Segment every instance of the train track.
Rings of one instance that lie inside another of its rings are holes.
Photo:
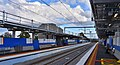
[[[40,58],[38,59],[42,59],[41,60],[34,62],[33,63],[28,61],[27,63],[23,63],[22,65],[68,65],[72,64],[71,65],[74,63],[75,65],[75,62],[73,62],[74,60],[83,56],[94,44],[91,43],[91,44],[86,45],[79,47],[69,50],[58,53],[60,54],[55,54],[47,58],[42,58],[44,59]],[[22,64],[14,64],[16,65],[20,65]],[[80,60],[80,59],[79,58],[79,60]]]
[[[38,63],[34,63],[31,65],[68,65],[75,59],[81,55],[85,53],[83,52],[85,52],[89,49],[91,48],[92,44],[88,44],[90,45],[86,45],[78,48],[65,53],[54,57],[52,58],[46,59],[48,60],[44,60],[41,62],[39,61]]]

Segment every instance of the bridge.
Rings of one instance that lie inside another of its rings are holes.
[[[26,18],[16,15],[3,11],[0,11],[0,27],[5,28],[6,28],[11,31],[13,31],[14,34],[13,35],[15,38],[15,31],[30,31],[28,32],[33,33],[34,36],[34,33],[38,32],[39,33],[43,32],[52,33],[56,35],[64,36],[68,36],[66,37],[70,36],[75,37],[80,37],[78,36],[77,36],[69,34],[61,33],[48,30],[42,29],[41,29],[38,27],[42,24],[38,21],[37,21],[30,19]]]

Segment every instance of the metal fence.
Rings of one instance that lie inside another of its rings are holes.
[[[29,19],[24,17],[12,14],[5,11],[0,11],[0,20],[4,20],[0,22],[2,23],[0,24],[4,24],[4,23],[9,21],[10,22],[14,23],[21,24],[28,26],[35,27],[39,27],[40,24],[42,24],[38,21],[32,20],[34,19]]]

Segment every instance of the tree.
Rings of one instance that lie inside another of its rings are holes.
[[[33,39],[38,40],[38,33],[35,33],[35,38]]]
[[[80,36],[84,37],[84,34],[83,33],[79,33]]]
[[[80,36],[84,38],[82,39],[89,40],[84,34],[85,33],[79,33]]]
[[[9,38],[13,37],[12,36],[11,33],[7,32],[5,32],[4,37]]]
[[[20,35],[18,35],[18,37],[23,38],[30,38],[30,34],[28,32],[22,31]]]

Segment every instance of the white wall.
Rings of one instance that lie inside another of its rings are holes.
[[[113,39],[113,44],[119,46],[120,46],[120,32],[115,32],[115,35]]]
[[[0,45],[3,45],[3,38],[0,38]]]
[[[39,41],[39,43],[50,43],[54,42],[55,44],[56,40],[57,39],[38,39]]]

